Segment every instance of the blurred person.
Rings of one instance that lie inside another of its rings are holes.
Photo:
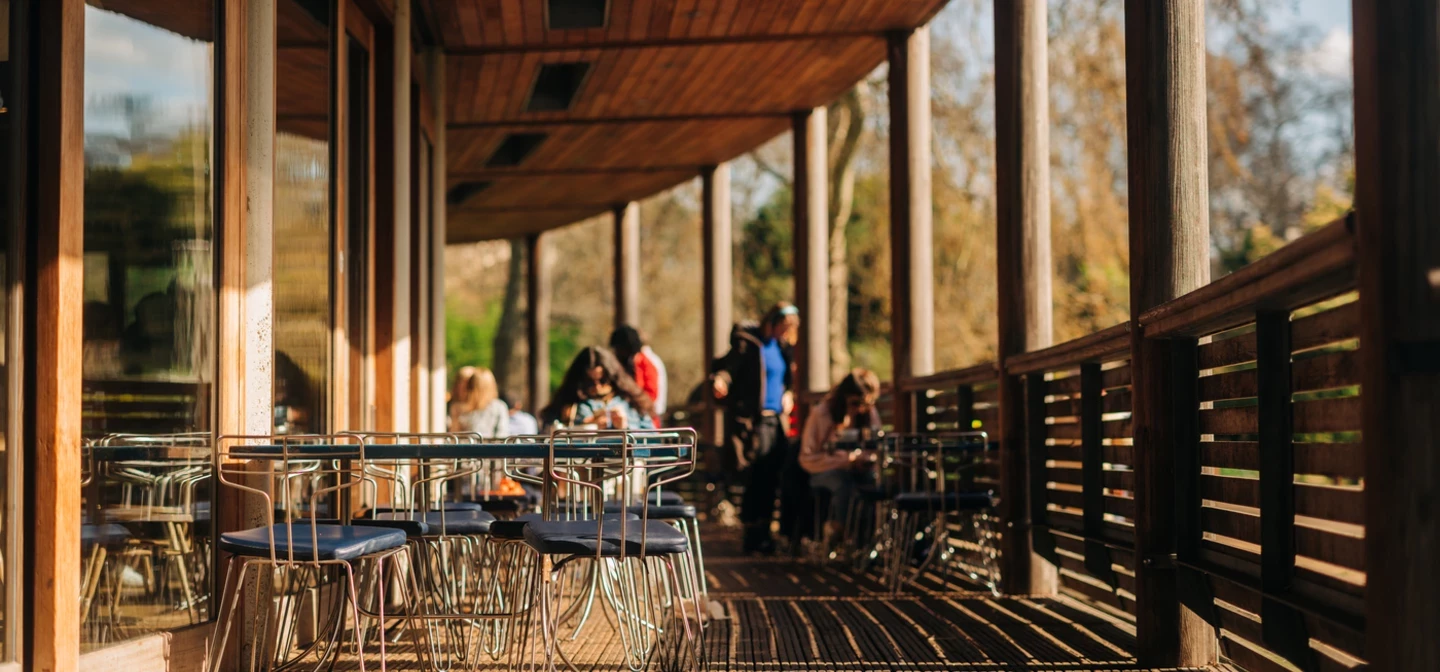
[[[793,406],[793,347],[798,339],[799,312],[791,303],[781,302],[770,309],[758,325],[738,324],[732,329],[729,351],[712,363],[712,390],[715,398],[726,405],[725,459],[733,461],[734,471],[743,474],[746,485],[742,500],[740,518],[744,527],[743,550],[748,553],[770,554],[775,550],[770,525],[775,509],[776,494],[787,451],[788,412]]]
[[[658,376],[657,394],[653,397],[657,416],[664,418],[668,408],[668,373],[664,362],[652,348],[647,335],[643,330],[637,330],[643,344],[641,352],[653,364]]]
[[[486,368],[467,366],[458,371],[453,389],[450,410],[450,432],[473,432],[486,439],[499,439],[509,437],[509,409],[505,402],[499,398],[498,384],[492,371]]]
[[[653,429],[653,401],[626,371],[616,356],[608,349],[591,345],[580,351],[569,366],[549,405],[541,413],[540,419],[544,426],[594,426],[600,428],[624,428]]]
[[[650,359],[643,353],[644,343],[637,329],[627,325],[622,325],[613,331],[609,340],[610,348],[627,374],[632,377],[643,392],[651,397],[652,402],[660,398],[660,383],[658,370]],[[651,416],[655,426],[659,426],[659,411],[654,411]]]
[[[538,421],[535,416],[524,410],[518,396],[512,393],[505,393],[502,397],[509,410],[509,436],[531,436],[539,434]]]
[[[828,548],[843,528],[845,515],[856,492],[861,487],[874,484],[874,453],[861,449],[847,450],[834,444],[838,441],[860,441],[874,435],[881,428],[881,419],[875,406],[880,394],[880,382],[873,372],[863,369],[852,369],[811,411],[804,425],[798,464],[809,474],[811,489],[830,492],[829,516],[825,524],[825,543]]]

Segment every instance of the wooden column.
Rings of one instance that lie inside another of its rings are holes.
[[[828,247],[829,219],[828,206],[827,107],[795,112],[793,123],[793,253],[796,304],[801,316],[800,337],[795,358],[799,364],[796,388],[803,392],[826,392],[830,386],[830,357],[828,339],[829,312],[828,279],[829,264]]]
[[[532,234],[527,237],[527,341],[529,352],[529,407],[536,413],[549,403],[550,385],[550,353],[548,340],[550,320],[551,287],[548,265],[548,252],[542,234]]]
[[[389,109],[377,113],[375,139],[377,198],[376,266],[375,367],[376,430],[406,432],[410,430],[410,374],[411,356],[410,293],[412,81],[411,54],[411,3],[396,2],[390,39],[377,40],[377,58],[389,57],[389,63],[377,63],[377,70],[386,79],[378,88],[377,106],[388,104]]]
[[[1002,373],[1006,358],[1053,345],[1050,231],[1047,0],[1003,0],[995,4],[996,74],[998,352],[1001,362],[999,426],[1002,506],[1007,531],[1003,553],[1007,593],[1053,595],[1059,582],[1056,568],[1032,552],[1028,486],[1044,487],[1028,480],[1024,382],[1022,377]]]
[[[929,26],[909,32],[888,33],[890,132],[891,339],[893,380],[897,381],[934,372],[934,332],[931,135],[929,43]],[[895,430],[908,431],[912,422],[913,406],[910,395],[895,393]]]
[[[26,306],[36,320],[27,351],[33,371],[27,372],[26,398],[33,440],[25,441],[26,473],[16,475],[31,495],[22,530],[26,549],[24,587],[29,592],[25,605],[25,669],[54,672],[77,669],[79,652],[81,423],[84,193],[83,140],[84,0],[55,0],[30,4],[33,65],[39,70],[30,102],[34,175],[33,223],[28,236],[34,253],[28,255]]]
[[[703,299],[703,364],[708,371],[716,357],[723,355],[728,350],[730,330],[733,324],[732,265],[733,242],[731,224],[730,168],[727,163],[702,169],[702,235]],[[701,424],[704,438],[717,446],[723,441],[723,414],[707,393],[707,410]]]
[[[431,226],[428,274],[430,281],[428,316],[430,323],[430,340],[429,355],[431,402],[429,411],[431,424],[437,431],[447,427],[446,389],[448,382],[446,358],[445,253],[447,225],[446,221],[447,209],[446,195],[448,170],[446,160],[447,153],[445,56],[441,47],[431,48],[428,60],[428,88],[433,105],[435,135],[431,158],[431,191],[430,195]]]
[[[635,201],[618,205],[613,209],[614,225],[614,274],[615,326],[629,325],[638,328],[640,296],[640,207]]]
[[[706,367],[728,349],[729,335],[733,323],[732,264],[733,243],[731,223],[731,191],[730,168],[727,163],[702,169],[702,226],[704,341],[704,362]]]
[[[1126,18],[1130,271],[1132,325],[1144,311],[1209,283],[1208,195],[1205,84],[1204,0],[1177,0],[1160,4],[1146,0],[1126,0]],[[1214,629],[1181,603],[1177,588],[1176,552],[1175,445],[1190,438],[1185,423],[1168,403],[1181,381],[1175,361],[1180,344],[1144,338],[1138,326],[1132,336],[1136,493],[1137,654],[1140,666],[1200,666],[1214,662],[1216,654]]]
[[[1354,2],[1354,34],[1357,212],[1361,329],[1363,441],[1366,458],[1366,654],[1375,670],[1440,669],[1440,579],[1433,570],[1440,553],[1440,528],[1436,522],[1436,498],[1440,491],[1440,461],[1435,458],[1440,435],[1440,244],[1440,195],[1434,187],[1440,180],[1440,98],[1434,84],[1440,76],[1440,13],[1435,3],[1416,0],[1365,2]]]

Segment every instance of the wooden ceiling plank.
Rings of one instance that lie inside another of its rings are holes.
[[[648,34],[649,25],[654,7],[655,0],[634,0],[634,7],[627,30],[626,38],[630,40],[645,40]]]
[[[719,1],[713,19],[710,25],[708,33],[700,37],[717,38],[727,34],[740,8],[738,3]]]
[[[650,22],[646,29],[646,34],[649,39],[662,40],[671,38],[670,28],[676,12],[676,0],[654,0],[654,7],[651,12]]]
[[[548,31],[545,20],[546,4],[543,0],[531,0],[522,5],[521,19],[525,43],[550,42],[565,43],[563,31]],[[551,39],[556,37],[562,38],[558,40]]]
[[[524,33],[522,0],[500,0],[501,18],[504,44],[514,45],[523,44]]]

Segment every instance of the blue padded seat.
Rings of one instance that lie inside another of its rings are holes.
[[[451,512],[478,512],[484,510],[479,504],[471,502],[443,502],[440,510]],[[378,514],[399,513],[405,513],[411,510],[406,507],[396,507],[380,506],[372,509],[366,513],[367,517]]]
[[[659,504],[666,506],[677,506],[685,504],[685,500],[677,493],[669,491],[660,491]],[[656,502],[654,493],[650,493],[647,497],[652,504]]]
[[[895,496],[894,501],[896,507],[902,511],[936,511],[943,510],[949,512],[984,509],[994,506],[994,500],[989,492],[949,492],[942,495],[937,493],[905,493]]]
[[[540,553],[558,555],[600,555],[608,557],[619,557],[622,547],[629,556],[651,556],[685,553],[688,549],[688,538],[673,526],[661,521],[648,521],[643,525],[630,523],[622,539],[619,521],[606,521],[602,527],[594,521],[536,521],[526,525],[524,535],[526,543]],[[642,550],[642,527],[644,534],[644,546]]]
[[[81,526],[81,548],[87,548],[98,544],[108,546],[120,544],[129,540],[133,535],[124,525],[114,524],[94,525],[86,524]]]
[[[496,520],[491,527],[491,536],[496,539],[519,540],[524,539],[524,531],[528,523],[545,521],[542,513],[527,513],[510,520]],[[608,513],[603,516],[606,521],[619,521],[622,515],[618,513]],[[627,514],[623,517],[629,520],[638,520],[638,516]]]
[[[381,513],[374,515],[373,523],[401,522],[411,524],[419,523],[424,526],[421,535],[438,535],[443,533],[449,535],[471,535],[488,534],[492,525],[497,520],[492,514],[482,511],[454,511],[446,512],[407,513],[403,512]]]
[[[239,556],[268,557],[270,553],[269,529],[273,529],[277,559],[284,559],[292,549],[295,561],[309,561],[315,559],[318,550],[318,560],[351,560],[370,554],[403,546],[406,542],[406,534],[402,530],[372,527],[319,524],[314,525],[315,536],[312,540],[312,527],[308,522],[291,524],[294,534],[293,542],[288,537],[286,524],[277,524],[269,528],[261,527],[238,532],[221,534],[220,549]]]
[[[692,520],[697,517],[696,507],[688,504],[674,505],[659,505],[651,502],[647,505],[641,504],[630,505],[628,511],[637,516],[643,516],[656,520],[674,520],[681,519]],[[614,513],[620,511],[621,503],[612,501],[605,504],[605,513]]]

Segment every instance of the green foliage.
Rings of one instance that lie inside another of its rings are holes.
[[[743,224],[738,261],[739,306],[743,314],[760,315],[777,301],[794,301],[793,278],[794,274],[793,261],[792,190],[787,186],[776,190],[769,201],[762,206],[754,217]]]
[[[452,374],[462,366],[490,366],[493,359],[494,336],[499,327],[501,304],[498,299],[486,302],[478,318],[463,311],[452,301],[447,301],[446,320],[446,348],[447,368]]]

